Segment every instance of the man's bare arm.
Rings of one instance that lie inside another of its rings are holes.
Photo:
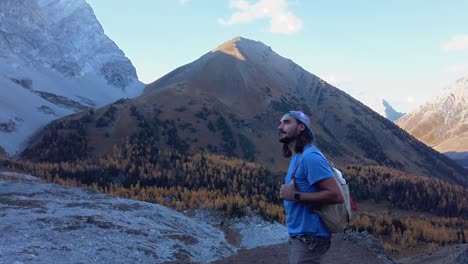
[[[311,193],[307,192],[300,192],[300,201],[312,203],[329,204],[336,204],[344,202],[344,198],[342,193],[335,178],[331,177],[317,182],[318,187],[322,189],[321,191]],[[286,200],[294,200],[294,195],[296,191],[294,185],[288,185],[282,184],[280,191],[280,198]]]

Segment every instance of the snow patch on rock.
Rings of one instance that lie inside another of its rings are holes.
[[[210,225],[219,225],[221,223],[241,234],[242,238],[240,245],[240,248],[250,249],[263,246],[279,244],[287,242],[289,238],[287,231],[286,226],[277,222],[272,223],[264,220],[258,215],[254,213],[253,215],[240,218],[234,218],[230,219],[223,217],[221,213],[209,210],[197,210],[193,218],[200,222],[203,222]]]

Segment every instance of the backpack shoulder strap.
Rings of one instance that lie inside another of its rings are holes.
[[[295,174],[301,161],[302,161],[302,155],[301,153],[297,161],[294,169],[291,176],[291,183],[294,184],[295,187],[297,187],[296,185],[295,178]]]
[[[333,163],[333,161],[332,163],[330,158],[328,158],[324,153],[323,155],[328,164],[332,170],[333,173],[333,170],[335,167]]]

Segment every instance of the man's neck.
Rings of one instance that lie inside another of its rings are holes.
[[[295,154],[298,153],[294,150],[296,150],[296,140],[293,141],[288,144],[289,149]],[[307,145],[311,145],[312,143],[311,142],[307,143],[304,147],[304,150]]]
[[[295,148],[296,146],[296,140],[293,141],[288,144],[289,149],[295,154],[296,154]]]

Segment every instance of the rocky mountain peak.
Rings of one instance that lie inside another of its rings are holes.
[[[446,92],[447,101],[451,102],[449,106],[460,107],[466,107],[467,104],[468,106],[468,76],[463,78],[458,79],[455,83],[447,88],[445,92]]]
[[[452,86],[450,86],[449,90],[462,91],[466,91],[466,89],[468,86],[468,76],[460,78],[456,81],[455,82]],[[460,93],[465,95],[463,96],[467,96],[468,93],[464,92],[466,93]]]
[[[220,51],[233,56],[240,60],[245,60],[245,58],[242,54],[237,47],[237,43],[241,41],[242,38],[238,36],[238,37],[235,38],[222,44],[212,51],[213,52],[215,52]]]
[[[445,153],[462,164],[467,164],[468,160],[468,120],[466,117],[468,114],[468,76],[458,80],[448,87],[437,97],[421,106],[418,110],[412,112],[406,115],[397,121],[397,124],[418,139],[439,151]]]
[[[251,63],[258,64],[265,62],[269,59],[276,59],[289,60],[282,57],[275,53],[271,48],[260,41],[257,41],[242,37],[238,36],[222,44],[212,51],[213,52],[220,51],[225,53],[231,55],[240,60],[247,60]]]
[[[234,107],[238,111],[249,115],[268,110],[271,100],[278,101],[286,93],[304,94],[304,98],[312,96],[322,86],[320,78],[306,71],[291,60],[283,57],[276,53],[268,46],[261,42],[241,37],[235,37],[207,53],[198,59],[176,69],[145,87],[145,92],[156,90],[161,90],[186,84],[194,93],[194,89],[202,89],[201,93],[215,94],[217,99],[230,107]]]
[[[73,113],[104,105],[122,98],[133,97],[141,94],[144,85],[138,79],[135,68],[123,52],[104,32],[91,7],[83,0],[1,0],[0,5],[0,94],[0,145],[8,155],[15,155],[27,139],[39,128],[53,120]]]
[[[461,78],[456,81],[451,85],[444,89],[440,95],[422,105],[419,109],[410,113],[401,120],[404,121],[412,118],[422,113],[436,112],[443,116],[450,118],[455,116],[459,116],[462,112],[468,111],[467,107],[468,103],[468,75],[467,77]]]
[[[0,57],[19,59],[25,63],[35,65],[46,66],[66,77],[81,77],[88,73],[97,73],[105,79],[108,84],[124,90],[133,83],[138,80],[135,69],[129,60],[113,41],[106,36],[103,29],[95,16],[91,7],[83,0],[72,1],[62,0],[37,0],[33,1],[27,0],[5,0],[0,3],[0,17],[1,21],[0,32]]]

